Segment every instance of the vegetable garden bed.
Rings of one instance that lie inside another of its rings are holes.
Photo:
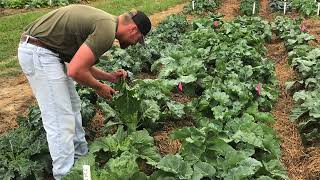
[[[106,70],[124,68],[132,72],[133,76],[129,82],[122,82],[114,87],[120,91],[111,103],[99,98],[89,88],[77,87],[82,100],[84,122],[87,126],[89,139],[91,139],[89,156],[79,159],[70,174],[63,179],[82,179],[82,164],[90,164],[93,179],[248,179],[289,179],[280,158],[287,167],[290,178],[317,178],[318,171],[313,171],[311,166],[317,164],[317,159],[309,161],[300,154],[306,153],[310,155],[318,150],[307,151],[298,142],[300,138],[293,124],[288,124],[287,120],[276,123],[271,114],[271,110],[276,118],[286,118],[289,108],[276,111],[273,107],[279,108],[289,106],[291,102],[286,100],[283,84],[278,85],[276,75],[286,79],[293,74],[286,72],[281,73],[267,57],[270,50],[281,51],[285,49],[270,49],[269,42],[275,41],[270,24],[258,17],[238,17],[230,22],[224,22],[222,15],[209,15],[204,18],[196,18],[191,22],[187,22],[184,15],[173,15],[158,26],[146,42],[146,46],[132,47],[125,51],[115,48],[101,60],[100,67]],[[4,169],[0,169],[9,177],[27,177],[40,176],[47,168],[36,166],[37,163],[43,163],[41,154],[47,154],[47,149],[40,149],[25,156],[26,160],[33,162],[38,171],[33,171],[31,167],[19,174],[21,169],[15,168],[13,161],[3,165]],[[294,39],[284,41],[287,49],[294,52],[289,57],[294,62],[303,61],[296,58],[295,48],[296,44],[304,44],[310,36],[304,35],[300,39],[293,33],[285,36]],[[282,157],[280,151],[280,142],[272,128],[274,125],[282,140],[293,141],[282,144]],[[29,125],[21,125],[28,127],[32,133],[34,126],[39,127],[39,123],[34,124],[33,116],[29,116]],[[278,31],[283,27],[279,24],[284,19],[278,18],[273,28]],[[92,127],[92,116],[100,123],[99,127]],[[271,53],[278,61],[283,54]],[[22,133],[18,128],[9,135]],[[280,90],[280,100],[277,105],[278,90]],[[10,145],[12,141],[0,141]],[[20,155],[20,151],[16,151],[14,155]],[[316,48],[308,47],[312,52]],[[297,29],[290,26],[284,28]],[[99,113],[94,112],[98,107]],[[289,169],[296,166],[295,170]],[[17,144],[17,150],[21,147]],[[221,6],[226,5],[220,2]]]

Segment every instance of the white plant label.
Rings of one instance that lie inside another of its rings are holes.
[[[256,7],[256,2],[253,3],[253,8],[252,13],[254,16]]]
[[[320,11],[320,3],[319,1],[318,6],[317,14],[319,17]]]
[[[91,180],[91,176],[90,167],[89,165],[83,165],[83,180]]]
[[[194,11],[195,7],[195,1],[192,1],[192,8]]]
[[[285,0],[284,5],[284,12],[283,10],[284,16],[286,14],[287,2]]]

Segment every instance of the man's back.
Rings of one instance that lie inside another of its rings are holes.
[[[103,11],[89,6],[81,5],[72,5],[60,8],[51,12],[32,23],[25,28],[25,34],[26,34],[39,39],[49,47],[64,56],[66,61],[70,61],[75,53],[84,42],[90,47],[95,54],[97,58],[103,54],[106,50],[110,48],[115,37],[117,22],[117,17],[109,14]]]

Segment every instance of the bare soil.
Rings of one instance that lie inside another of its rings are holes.
[[[154,132],[153,135],[155,143],[159,151],[162,156],[169,154],[175,154],[180,151],[181,145],[181,144],[179,140],[173,140],[170,138],[170,134],[176,129],[185,127],[189,127],[193,126],[193,121],[189,119],[184,119],[186,120],[176,121],[169,121],[165,123],[163,128],[161,128],[161,130]]]
[[[317,19],[313,18],[311,19],[306,19],[301,23],[304,24],[307,28],[307,32],[311,34],[316,38],[317,42],[317,44],[320,40],[320,19]]]
[[[171,95],[171,99],[174,101],[179,102],[185,104],[192,101],[193,99],[193,97],[188,96],[182,93],[172,93]]]
[[[185,6],[185,2],[184,4],[180,4],[169,8],[168,10],[157,13],[154,14],[150,16],[150,19],[152,23],[153,28],[154,27],[156,26],[165,19],[168,15],[175,14],[176,14],[182,11],[184,6]]]
[[[0,133],[5,132],[10,129],[18,126],[16,120],[17,115],[25,115],[29,106],[35,103],[35,100],[32,94],[32,91],[24,75],[20,75],[16,77],[5,78],[7,79],[1,78],[0,81]]]
[[[224,16],[224,21],[230,21],[236,17],[239,13],[240,4],[240,0],[223,0],[221,3],[220,8],[216,11],[219,13],[223,14]]]
[[[285,82],[286,82],[295,78],[295,74],[293,69],[289,66],[287,61],[288,57],[287,52],[282,41],[280,41],[274,36],[271,44],[267,45],[268,52],[268,56],[275,62],[275,68],[277,80],[279,81],[280,91],[280,95],[277,102],[274,107],[272,113],[276,119],[276,124],[273,126],[278,135],[281,141],[281,147],[282,155],[281,159],[287,169],[289,177],[292,179],[304,179],[306,171],[306,162],[304,150],[299,133],[297,129],[296,125],[289,120],[289,115],[294,103],[291,96],[286,93],[285,86]]]

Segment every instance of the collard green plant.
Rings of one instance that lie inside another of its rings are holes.
[[[312,0],[292,0],[292,3],[293,7],[302,13],[307,16],[316,15],[317,11],[317,2],[316,2]]]
[[[0,139],[0,179],[8,180],[13,179],[39,179],[43,178],[45,174],[51,171],[50,166],[51,162],[50,161],[51,159],[49,153],[45,134],[42,126],[40,110],[36,107],[31,107],[27,117],[18,117],[17,121],[20,127],[16,129],[11,130],[5,134],[1,134]]]
[[[216,8],[218,8],[220,4],[220,0],[198,0],[194,1],[194,10],[193,8],[192,1],[185,6],[184,8],[184,12],[190,14],[198,14],[200,15],[205,14],[209,12],[213,12]]]
[[[120,179],[124,179],[128,180],[130,179],[141,178],[146,179],[147,175],[142,171],[140,169],[138,164],[139,160],[150,165],[154,165],[159,162],[160,158],[160,154],[158,154],[154,145],[153,139],[146,130],[138,131],[128,134],[128,132],[124,131],[123,127],[119,127],[117,131],[114,135],[110,135],[106,137],[102,137],[95,140],[90,146],[89,154],[79,159],[68,175],[62,178],[64,180],[68,180],[83,179],[82,174],[83,165],[90,165],[91,169],[91,176],[93,180],[110,179],[115,180]]]
[[[276,11],[282,11],[284,10],[285,2],[286,1],[280,0],[269,0],[269,6],[273,12]],[[286,3],[286,10],[287,12],[292,11],[292,2],[291,0],[287,0]]]
[[[283,39],[287,50],[289,51],[293,50],[294,47],[300,45],[308,44],[308,42],[315,39],[314,37],[303,30],[301,26],[302,19],[293,19],[286,17],[281,16],[277,16],[272,26],[276,31],[277,35],[279,35],[281,39]]]
[[[251,16],[252,15],[257,15],[259,13],[260,5],[260,1],[254,0],[241,0],[240,5],[240,13],[243,15]],[[255,7],[255,14],[253,14],[253,8]],[[255,2],[255,6],[254,5]]]

